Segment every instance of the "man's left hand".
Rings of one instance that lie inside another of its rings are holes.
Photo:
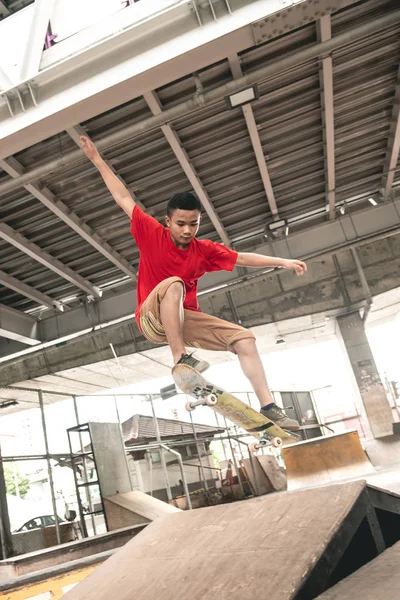
[[[285,259],[285,260],[282,266],[285,269],[290,269],[295,271],[296,275],[300,276],[304,274],[307,270],[307,266],[304,262],[299,260],[295,260]]]

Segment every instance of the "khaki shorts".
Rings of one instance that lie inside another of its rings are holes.
[[[244,339],[255,339],[254,334],[239,325],[199,312],[184,309],[184,328],[183,333],[185,345],[207,350],[229,351],[234,352],[234,344],[238,341]],[[176,282],[181,282],[184,288],[184,282],[178,277],[172,277],[163,281],[155,287],[143,303],[140,312],[140,327],[145,337],[155,343],[163,344],[168,343],[161,321],[160,312],[160,305],[170,285]]]

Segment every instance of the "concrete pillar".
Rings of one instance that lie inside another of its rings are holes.
[[[13,555],[13,548],[9,517],[6,493],[6,486],[1,453],[1,447],[0,449],[0,559],[3,560]]]
[[[393,434],[393,420],[392,411],[381,380],[365,331],[364,324],[358,311],[338,317],[337,318],[340,332],[358,387],[361,398],[373,437],[378,438]]]

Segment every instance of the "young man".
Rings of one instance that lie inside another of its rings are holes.
[[[202,372],[210,365],[186,353],[185,345],[210,350],[231,351],[238,356],[243,372],[249,380],[260,402],[261,412],[283,428],[297,430],[299,425],[295,420],[288,418],[282,409],[275,404],[268,385],[253,333],[240,326],[200,312],[197,300],[197,285],[199,278],[208,272],[222,270],[232,271],[235,266],[252,267],[280,267],[293,270],[300,276],[307,270],[305,262],[248,253],[239,253],[223,245],[206,240],[196,240],[201,218],[201,205],[198,199],[190,193],[176,193],[167,204],[166,228],[139,208],[124,185],[101,158],[93,142],[82,135],[81,146],[87,156],[97,168],[114,199],[131,220],[131,230],[140,251],[140,259],[137,290],[137,304],[136,317],[138,325],[145,337],[156,343],[169,343],[175,363],[185,363]]]

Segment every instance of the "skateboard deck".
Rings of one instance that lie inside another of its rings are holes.
[[[207,381],[198,371],[188,365],[178,364],[171,370],[174,380],[179,389],[186,394],[194,398],[195,402],[187,403],[187,409],[192,410],[198,405],[205,404],[221,415],[233,422],[260,440],[265,440],[275,446],[282,444],[292,444],[298,442],[298,439],[266,417],[228,392]]]

